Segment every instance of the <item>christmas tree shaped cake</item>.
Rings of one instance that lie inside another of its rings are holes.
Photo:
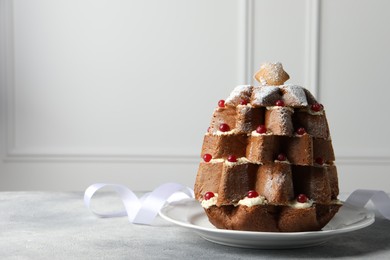
[[[328,223],[337,212],[341,204],[337,197],[339,193],[337,171],[334,163],[335,159],[324,107],[318,103],[311,93],[301,86],[284,84],[289,78],[280,63],[265,63],[254,77],[260,82],[259,86],[240,85],[235,88],[226,100],[220,100],[213,114],[210,126],[204,137],[201,155],[203,159],[200,163],[195,184],[195,195],[202,205],[211,223],[218,228],[240,230],[283,232],[312,231],[319,230]]]

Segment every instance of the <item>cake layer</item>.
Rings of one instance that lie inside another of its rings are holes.
[[[265,197],[269,204],[273,204],[280,205],[278,204],[286,205],[294,199],[293,181],[291,167],[288,163],[269,163],[258,167],[255,189],[260,195]]]
[[[279,153],[280,153],[281,139],[280,137],[273,135],[262,135],[259,134],[255,135],[251,135],[248,139],[248,144],[246,148],[246,158],[250,161],[254,163],[264,163],[273,162]]]
[[[231,134],[219,135],[205,134],[202,149],[202,155],[206,154],[210,154],[214,158],[226,158],[230,155],[234,155],[237,157],[244,157],[246,153],[247,138],[248,138],[246,134]]]
[[[303,127],[306,131],[308,133],[313,136],[317,138],[330,139],[330,134],[328,125],[325,113],[325,111],[321,111],[321,113],[317,114],[311,114],[306,110],[297,110],[294,112],[293,119],[294,125],[297,127]]]
[[[253,183],[254,185],[256,182],[256,177],[257,165],[248,163],[241,164],[231,163],[225,163],[223,168],[219,185],[218,190],[218,198],[217,205],[224,205],[233,203],[237,203],[247,192],[254,189]]]
[[[335,187],[335,183],[330,183],[335,179],[329,176],[334,174],[334,165],[330,171],[329,167],[314,167],[296,166],[292,166],[294,174],[293,173],[294,192],[297,194],[305,194],[311,199],[319,203],[329,203],[332,199],[332,195],[339,192],[330,190]]]
[[[313,141],[313,155],[314,159],[320,158],[322,159],[324,163],[331,164],[335,161],[335,157],[334,152],[332,145],[331,140],[329,140],[318,138],[314,138]]]
[[[295,136],[291,138],[283,138],[283,148],[287,156],[288,161],[292,164],[297,165],[313,165],[313,149],[313,144],[314,140],[309,134],[304,134],[300,136]]]
[[[198,173],[196,177],[196,180],[194,188],[194,193],[198,195],[196,195],[197,199],[202,199],[204,194],[207,192],[219,193],[219,185],[223,168],[224,162],[222,161],[217,163],[211,163],[201,162],[198,169]]]
[[[232,131],[233,129],[235,133],[249,133],[254,130],[255,130],[257,126],[264,123],[264,113],[265,108],[256,108],[246,105],[239,105],[236,107],[229,106],[223,107],[219,107],[214,111],[212,120],[210,125],[209,132],[215,134],[219,132],[221,124],[227,124]]]
[[[266,107],[254,107],[250,105],[239,105],[235,107],[227,105],[215,109],[208,132],[211,134],[220,134],[224,131],[230,131],[233,133],[244,133],[249,134],[259,126],[264,125],[269,133],[274,135],[291,136],[300,128],[304,128],[307,133],[316,138],[326,139],[330,140],[329,130],[326,118],[325,111],[314,112],[307,108],[304,109],[285,106],[275,106],[274,104]],[[227,125],[227,129],[221,130],[221,125]]]
[[[265,205],[260,205],[251,207],[241,206],[222,206],[220,207],[214,206],[207,209],[205,211],[211,223],[218,228],[236,230],[271,232],[291,232],[314,231],[321,230],[337,212],[341,205],[341,204],[335,203],[322,205],[322,203],[309,208],[299,209],[285,206]]]
[[[201,200],[206,192],[212,192],[218,194],[218,198],[217,205],[232,205],[236,203],[247,196],[248,191],[253,190],[257,191],[259,195],[265,197],[268,204],[275,205],[288,205],[300,194],[305,194],[308,198],[316,203],[327,204],[336,199],[339,193],[337,177],[337,170],[334,165],[312,166],[300,166],[294,165],[284,162],[274,162],[261,165],[245,162],[245,160],[241,160],[237,163],[231,163],[224,160],[213,160],[210,162],[201,162],[198,172],[195,187],[195,195],[196,199]]]
[[[294,131],[294,129],[292,121],[292,115],[295,111],[293,109],[288,107],[275,106],[273,107],[267,107],[266,111],[265,112],[265,127],[275,135],[292,136]]]
[[[286,155],[287,161],[295,165],[311,165],[318,164],[321,159],[324,163],[331,164],[335,160],[332,145],[330,140],[326,140],[314,138],[307,134],[300,135],[296,135],[292,137],[270,135],[268,134],[253,134],[247,138],[246,157],[252,163],[262,164],[276,161],[278,155],[282,153]]]

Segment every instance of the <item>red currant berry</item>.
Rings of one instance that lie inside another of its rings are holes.
[[[267,132],[267,127],[266,129],[265,125],[261,125],[256,128],[256,132],[260,134],[263,134]]]
[[[302,135],[306,133],[306,132],[305,128],[301,127],[299,128],[298,128],[296,132],[298,135]]]
[[[324,162],[323,158],[319,157],[315,159],[315,162],[320,165],[323,165],[324,163]]]
[[[255,190],[251,190],[247,193],[247,197],[250,198],[255,198],[259,196],[259,195]]]
[[[285,161],[287,158],[285,154],[284,153],[280,153],[277,157],[277,160],[280,161]]]
[[[318,112],[322,110],[323,108],[323,106],[321,104],[317,103],[311,105],[311,110],[315,111],[313,112]]]
[[[225,107],[225,101],[223,100],[219,100],[218,105],[218,106],[222,108]]]
[[[300,203],[306,203],[308,200],[307,196],[304,194],[299,194],[297,197],[297,201]]]
[[[215,196],[213,192],[206,192],[204,196],[204,199],[207,200],[208,200],[214,197]]]
[[[206,162],[210,162],[212,158],[212,155],[210,154],[204,154],[203,156],[203,160]]]
[[[230,128],[227,124],[223,123],[219,126],[219,130],[222,132],[226,132],[230,130]]]
[[[240,101],[240,105],[247,105],[248,104],[248,100],[246,100],[244,99]]]
[[[234,155],[229,155],[227,159],[229,162],[237,162],[237,157]]]
[[[283,100],[277,100],[275,103],[276,106],[284,106],[285,105]]]

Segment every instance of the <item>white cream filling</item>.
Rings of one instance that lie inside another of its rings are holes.
[[[250,93],[252,88],[254,88],[250,85],[237,85],[230,94],[228,98],[226,98],[225,103],[226,104],[234,103],[239,101],[245,94],[246,93]]]
[[[330,164],[324,163],[323,164],[319,164],[316,162],[314,162],[314,165],[318,167],[326,167],[330,166]]]
[[[269,130],[267,129],[266,133],[261,134],[259,133],[255,130],[251,132],[251,135],[254,136],[270,135],[274,134]]]
[[[214,193],[214,197],[211,198],[207,200],[203,200],[202,199],[201,204],[203,208],[207,209],[212,206],[216,205],[217,201],[218,195],[217,193]]]
[[[216,159],[212,159],[208,162],[211,163],[220,163],[224,162],[224,159],[222,158],[218,158]]]
[[[283,108],[287,110],[292,112],[293,113],[294,113],[294,109],[290,107],[284,106],[267,106],[266,109],[269,110],[274,110],[278,109]]]
[[[238,165],[245,164],[251,162],[245,157],[241,157],[236,159],[238,160],[235,162],[230,162],[227,160],[225,160],[225,165],[229,166]]]
[[[332,200],[331,203],[331,204],[342,205],[343,205],[342,201],[338,200],[337,198],[336,200]]]
[[[246,109],[247,110],[249,108],[253,107],[249,101],[246,105],[238,104],[237,107],[242,109]]]
[[[296,133],[293,134],[293,137],[301,137],[305,135],[306,134],[308,133],[306,131],[304,134],[300,135]]]
[[[243,164],[250,163],[250,161],[245,157],[241,157],[236,159],[238,160],[235,162],[230,162],[226,159],[220,158],[212,159],[207,163],[225,163],[225,165],[230,166]]]
[[[245,198],[240,200],[237,205],[244,205],[248,207],[251,207],[257,205],[263,205],[267,204],[267,200],[262,196],[257,196],[259,197],[251,198],[245,197]]]
[[[295,200],[294,202],[290,203],[290,206],[294,208],[301,209],[303,209],[308,208],[312,206],[314,202],[313,200],[307,200],[307,202],[303,203],[301,203]]]
[[[232,129],[232,130],[224,132],[220,131],[219,130],[215,132],[215,135],[219,136],[226,135],[231,135],[237,132],[237,131],[236,129]]]
[[[302,109],[302,110],[310,114],[311,115],[323,115],[324,113],[324,109],[322,109],[319,111],[318,112],[314,111],[309,107],[308,107],[304,109]]]
[[[276,162],[283,163],[290,164],[289,160],[285,159],[287,160],[281,161],[276,159],[276,160],[273,161]]]

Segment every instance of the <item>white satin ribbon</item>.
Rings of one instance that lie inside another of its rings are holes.
[[[84,202],[87,208],[91,210],[96,215],[100,217],[111,217],[128,216],[128,218],[131,223],[150,225],[157,215],[159,211],[164,205],[174,194],[181,193],[186,197],[193,198],[194,194],[193,190],[180,184],[174,183],[167,183],[160,186],[151,192],[143,195],[140,199],[128,188],[122,185],[114,184],[96,183],[87,188],[84,195]],[[114,190],[120,197],[125,207],[125,211],[112,212],[108,213],[100,213],[95,211],[90,208],[90,204],[92,197],[96,192],[104,187],[108,187]]]
[[[364,208],[369,201],[371,200],[373,204],[379,213],[384,217],[389,220],[390,220],[390,198],[386,192],[378,190],[372,190],[358,189],[351,193],[349,197],[346,199],[345,204],[349,204],[360,208]]]
[[[129,222],[137,224],[143,224],[150,225],[152,222],[166,202],[176,194],[180,193],[186,197],[190,198],[194,198],[194,191],[188,187],[175,183],[167,183],[160,186],[151,192],[143,195],[140,199],[128,188],[122,185],[116,184],[95,183],[87,188],[84,195],[84,202],[87,208],[91,210],[96,215],[100,217],[111,217],[128,216]],[[370,200],[371,200],[378,211],[386,218],[390,220],[390,197],[383,191],[358,189],[351,193],[351,195],[346,199],[345,204],[349,204],[363,209]],[[112,188],[120,197],[125,207],[125,211],[112,212],[108,213],[100,213],[95,211],[90,208],[90,204],[92,197],[96,192],[105,187]]]

